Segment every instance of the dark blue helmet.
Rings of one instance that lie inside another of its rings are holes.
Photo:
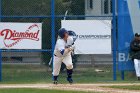
[[[73,31],[68,31],[69,36],[72,36],[74,41],[75,42],[77,38],[77,36],[75,32]]]
[[[140,34],[139,33],[135,33],[135,37],[140,37]]]
[[[62,29],[59,29],[58,34],[61,38],[64,38],[64,34],[69,32],[64,28],[60,28]]]

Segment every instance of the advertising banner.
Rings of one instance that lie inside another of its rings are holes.
[[[111,20],[63,20],[61,21],[62,25],[62,28],[66,28],[67,30],[71,30],[75,32],[76,33],[78,38],[77,39],[75,43],[75,48],[76,46],[75,53],[78,54],[111,54]]]
[[[41,44],[42,40],[42,24],[40,23],[5,23],[1,22],[0,25],[0,48],[3,49],[40,49],[42,48]]]

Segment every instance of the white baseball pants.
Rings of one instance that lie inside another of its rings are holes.
[[[140,60],[136,59],[134,59],[134,65],[136,73],[136,76],[139,77],[140,77]]]
[[[59,74],[62,62],[65,64],[67,69],[73,69],[73,66],[72,59],[71,55],[68,55],[64,57],[60,57],[54,56],[53,65],[53,74],[52,72],[53,76],[58,76]]]

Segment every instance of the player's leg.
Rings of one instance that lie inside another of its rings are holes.
[[[61,63],[61,58],[54,56],[54,58],[53,62],[54,60],[53,65],[53,73],[52,71],[53,77],[53,83],[56,84],[57,84],[59,72],[60,72],[61,65],[62,61]]]
[[[138,60],[138,78],[140,81],[140,60]]]
[[[138,77],[138,81],[140,79],[139,66],[139,60],[138,59],[134,59],[134,65],[136,73],[136,76]]]
[[[66,66],[67,70],[67,81],[69,81],[69,83],[73,83],[72,76],[73,70],[73,66],[72,59],[71,55],[66,56],[63,60],[63,62]]]

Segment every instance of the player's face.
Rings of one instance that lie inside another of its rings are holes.
[[[136,40],[138,40],[140,38],[136,36],[135,39]]]
[[[138,40],[140,40],[140,36],[139,35]]]
[[[66,41],[69,35],[68,34],[68,33],[66,33],[64,34],[64,38]]]

